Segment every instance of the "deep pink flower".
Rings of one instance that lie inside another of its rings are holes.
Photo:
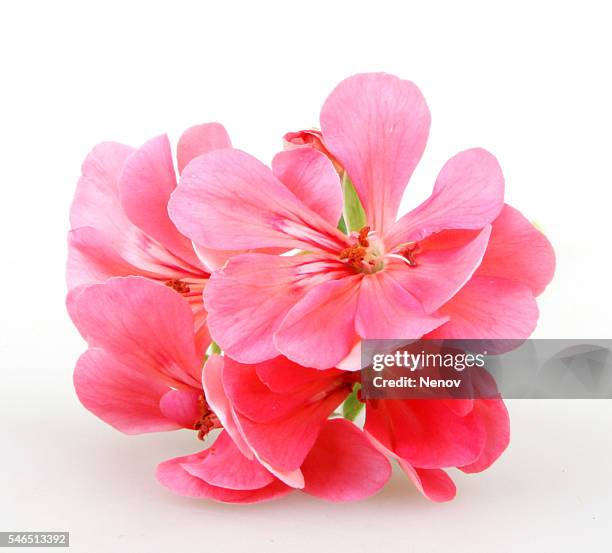
[[[314,148],[299,148],[276,155],[271,170],[244,152],[228,149],[211,152],[190,162],[169,202],[170,216],[182,233],[206,247],[233,250],[270,247],[301,250],[299,255],[287,256],[248,254],[232,257],[224,268],[214,273],[204,294],[210,332],[228,355],[243,363],[257,363],[282,354],[301,365],[323,369],[338,365],[357,349],[360,338],[415,338],[423,335],[470,338],[524,338],[534,330],[538,314],[535,297],[552,277],[555,258],[547,239],[517,211],[503,204],[504,180],[496,159],[482,148],[463,151],[448,161],[438,176],[431,197],[399,220],[395,219],[404,188],[424,150],[431,118],[424,99],[415,85],[384,73],[353,76],[339,84],[325,103],[321,115],[321,134]],[[328,151],[351,179],[364,206],[367,222],[348,237],[336,229],[344,205],[338,174],[323,151]],[[341,365],[356,370],[360,364],[347,362]]]
[[[69,253],[67,276],[69,288],[73,290],[81,286],[104,281],[108,277],[133,275],[142,276],[167,285],[188,299],[196,317],[196,327],[202,351],[208,344],[209,338],[205,323],[206,315],[202,301],[202,290],[211,270],[215,268],[203,264],[196,254],[190,240],[180,233],[169,218],[167,212],[168,199],[176,186],[176,178],[169,141],[165,134],[147,141],[139,150],[117,143],[103,143],[95,147],[85,160],[70,214]],[[224,128],[216,122],[193,127],[184,132],[177,145],[178,172],[194,157],[215,149],[232,147],[229,138]]]
[[[212,430],[225,426],[227,412],[215,390],[211,390],[214,403],[205,393],[201,382],[202,360],[196,346],[193,314],[186,300],[166,287],[141,277],[120,277],[87,287],[74,297],[71,309],[75,323],[90,346],[80,358],[75,369],[74,382],[77,393],[84,406],[107,423],[128,434],[190,428],[202,439]],[[389,463],[370,443],[362,431],[346,420],[321,420],[314,439],[310,441],[290,479],[283,470],[262,464],[231,426],[223,430],[213,445],[203,451],[161,463],[156,471],[159,481],[174,492],[192,497],[205,497],[228,502],[254,502],[276,498],[299,488],[312,495],[336,501],[360,499],[377,491],[389,477]],[[274,412],[275,404],[259,403],[252,408]],[[278,440],[279,436],[271,434],[269,440]]]
[[[207,398],[226,430],[248,457],[250,451],[264,466],[273,466],[275,474],[289,485],[299,486],[302,476],[308,481],[309,472],[304,470],[304,462],[331,414],[346,399],[358,377],[358,373],[335,369],[319,370],[302,367],[282,357],[252,365],[241,364],[227,357],[212,356],[204,368],[204,382]],[[489,467],[506,448],[509,440],[509,421],[507,412],[502,399],[441,400],[367,400],[364,431],[375,447],[384,454],[397,460],[403,470],[425,496],[435,501],[447,501],[454,497],[456,488],[444,468],[456,467],[465,472],[479,472]],[[360,497],[377,489],[387,480],[387,467],[374,457],[369,462],[370,484],[353,481],[349,492]],[[360,455],[372,456],[366,448]]]

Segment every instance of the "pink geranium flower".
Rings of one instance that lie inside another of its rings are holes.
[[[323,370],[302,367],[282,357],[252,365],[241,364],[227,357],[212,356],[204,368],[204,382],[207,398],[226,430],[247,454],[250,450],[263,465],[275,467],[275,473],[288,484],[298,486],[302,475],[309,480],[303,464],[335,409],[344,401],[359,378],[359,373],[331,369]],[[365,400],[366,416],[364,430],[374,447],[386,455],[397,460],[403,470],[425,496],[434,501],[448,501],[456,495],[455,485],[444,469],[454,466],[467,473],[481,472],[490,466],[507,447],[509,440],[509,417],[502,399],[449,400]],[[386,469],[381,463],[372,461],[369,485],[376,488],[386,480]],[[364,490],[353,483],[352,493],[364,494]]]
[[[74,375],[75,389],[84,406],[107,423],[127,434],[184,429],[190,429],[201,439],[226,425],[228,411],[213,388],[204,392],[202,384],[202,360],[196,346],[193,314],[188,302],[168,288],[142,277],[121,277],[83,288],[73,299],[72,313],[75,323],[88,342],[89,348],[78,361]],[[221,432],[214,444],[201,452],[160,463],[157,472],[159,481],[174,492],[193,497],[207,497],[221,501],[242,503],[269,500],[286,494],[298,488],[312,495],[335,501],[361,499],[379,490],[389,477],[389,465],[385,457],[372,446],[362,431],[346,420],[333,420],[320,423],[315,439],[309,442],[300,463],[291,474],[268,463],[262,463],[231,425]],[[275,405],[263,403],[254,408],[275,410]],[[270,434],[269,440],[278,440],[279,436]]]
[[[202,246],[230,250],[270,247],[299,250],[299,255],[242,254],[231,258],[225,267],[213,274],[204,294],[210,332],[227,354],[242,363],[257,363],[276,357],[279,352],[300,365],[322,369],[337,366],[357,349],[360,338],[415,338],[423,336],[474,338],[524,338],[534,330],[538,315],[535,297],[552,277],[555,259],[549,243],[519,212],[504,204],[504,179],[496,159],[483,149],[465,150],[449,160],[438,175],[431,198],[396,221],[397,210],[406,184],[425,148],[431,118],[423,96],[414,84],[386,74],[357,75],[341,82],[326,101],[321,114],[321,134],[316,136],[315,146],[278,153],[270,169],[244,152],[227,148],[198,157],[186,167],[169,204],[170,216],[181,232]],[[326,152],[353,183],[365,211],[365,220],[348,236],[336,229],[344,203],[338,175]]]
[[[139,275],[166,285],[187,298],[196,317],[196,328],[202,351],[208,345],[209,337],[205,324],[206,316],[202,301],[202,290],[213,267],[203,264],[196,254],[190,240],[180,233],[168,217],[167,206],[170,195],[176,186],[176,177],[169,140],[165,134],[148,141],[139,149],[112,142],[103,143],[95,147],[85,160],[70,214],[69,253],[67,276],[69,288],[73,290],[85,285],[101,282],[112,276]],[[178,143],[177,157],[179,173],[193,157],[215,149],[232,147],[225,129],[216,122],[193,127],[184,132]]]

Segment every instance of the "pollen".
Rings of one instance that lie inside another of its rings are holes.
[[[222,425],[217,417],[212,411],[203,396],[199,396],[198,401],[201,415],[199,419],[194,423],[193,428],[194,430],[198,431],[198,439],[203,441],[210,431],[216,428],[221,428]]]
[[[167,280],[164,284],[168,287],[173,289],[181,294],[188,294],[190,291],[190,287],[184,282],[178,279],[170,279],[172,280]]]

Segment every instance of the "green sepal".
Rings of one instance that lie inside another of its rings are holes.
[[[346,171],[344,171],[342,179],[342,187],[344,199],[344,210],[343,215],[344,221],[349,233],[354,231],[358,231],[367,225],[367,220],[365,212],[361,202],[353,184]]]
[[[351,393],[344,402],[342,406],[342,414],[344,418],[350,421],[354,421],[364,407],[364,403],[358,399],[358,394],[361,387],[361,383],[354,383],[353,389]]]

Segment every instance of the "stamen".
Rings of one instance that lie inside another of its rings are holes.
[[[198,431],[198,439],[203,441],[210,431],[216,428],[221,428],[222,426],[219,420],[209,407],[208,404],[201,394],[198,399],[201,415],[199,419],[193,424],[193,429]]]
[[[400,252],[400,254],[405,260],[410,267],[417,267],[416,255],[421,252],[421,247],[417,242],[413,242],[404,246]]]
[[[190,291],[190,287],[185,283],[178,279],[167,280],[164,284],[169,287],[181,294],[188,294]]]

